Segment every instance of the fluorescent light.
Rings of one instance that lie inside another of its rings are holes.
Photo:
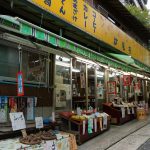
[[[104,72],[97,71],[97,75],[102,75],[103,77],[104,73]]]
[[[96,76],[102,78],[104,76],[102,75],[98,75]]]
[[[72,72],[76,72],[77,73],[81,71],[78,69],[73,68],[72,71]]]
[[[70,67],[70,64],[64,62],[58,61],[56,61],[56,65],[62,66],[65,67]]]
[[[66,62],[70,62],[70,59],[68,58],[57,55],[56,56],[56,60],[59,60],[59,62],[61,57],[62,59],[62,61]]]
[[[143,78],[144,76],[140,74],[137,74],[137,77]]]
[[[108,17],[109,20],[114,24],[115,24],[115,22],[112,18]]]
[[[88,69],[92,68],[92,65],[88,65],[87,67]]]
[[[87,63],[92,65],[92,64],[99,67],[100,66],[104,67],[104,68],[108,69],[108,66],[97,62],[98,63],[93,62],[93,61],[82,58],[78,57],[76,57],[78,62],[82,62]]]
[[[136,76],[136,73],[132,72],[131,71],[131,75]]]

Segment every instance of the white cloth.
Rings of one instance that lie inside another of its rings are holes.
[[[107,128],[107,120],[108,114],[106,113],[101,113],[101,115],[103,118],[103,129]]]
[[[127,109],[127,113],[130,114],[132,114],[130,112],[130,108],[128,106]]]
[[[132,114],[135,114],[134,107],[132,107]]]
[[[125,108],[123,107],[121,107],[122,118],[125,118]]]

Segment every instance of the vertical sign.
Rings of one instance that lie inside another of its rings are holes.
[[[24,94],[24,89],[23,76],[22,72],[18,72],[17,77],[17,95],[19,96],[23,96]]]
[[[125,86],[129,86],[131,83],[131,75],[123,75],[123,85]]]
[[[116,92],[116,81],[108,81],[107,84],[107,88],[108,94],[114,94],[115,96]]]

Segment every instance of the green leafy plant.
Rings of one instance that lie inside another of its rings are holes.
[[[126,7],[130,13],[136,17],[143,25],[149,28],[150,28],[150,17],[149,10],[146,9],[146,8],[143,10],[140,8],[133,5],[127,4]]]

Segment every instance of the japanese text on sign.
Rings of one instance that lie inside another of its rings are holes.
[[[23,96],[24,94],[24,89],[23,80],[23,76],[22,72],[19,72],[17,75],[17,83],[18,81],[17,92],[18,96]]]
[[[18,112],[16,113],[10,113],[9,116],[10,114],[10,118],[12,125],[13,131],[24,129],[26,128],[24,116],[22,112]]]
[[[34,3],[42,8],[59,17],[65,21],[71,24],[95,37],[95,38],[104,42],[116,49],[121,51],[144,63],[148,65],[150,64],[150,52],[129,36],[119,28],[106,18],[97,11],[82,0],[45,0],[41,1],[37,0],[27,0]],[[145,58],[144,56],[149,56]]]
[[[36,128],[39,128],[37,129],[43,128],[43,118],[41,117],[37,117],[35,118]]]

